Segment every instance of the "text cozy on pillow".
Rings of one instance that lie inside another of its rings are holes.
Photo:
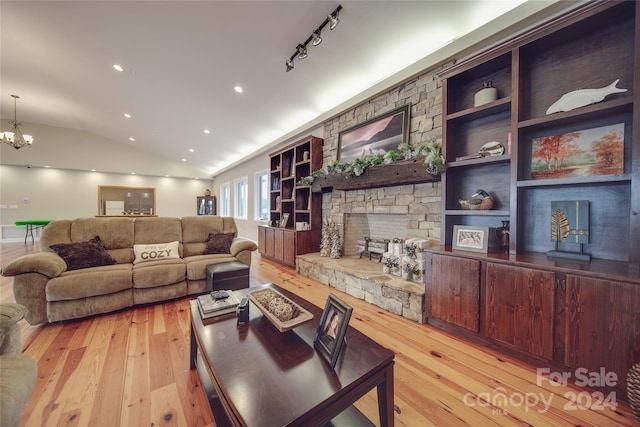
[[[145,262],[180,258],[179,257],[179,241],[157,244],[138,244],[133,246],[135,258],[133,264]]]
[[[67,271],[116,264],[116,262],[105,249],[104,245],[99,236],[95,236],[87,241],[70,243],[64,243],[51,245],[50,249],[56,253],[64,260],[67,265]]]

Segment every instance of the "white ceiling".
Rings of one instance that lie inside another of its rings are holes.
[[[310,126],[348,100],[436,50],[517,6],[524,1],[264,1],[1,1],[0,6],[1,30],[1,110],[3,119],[13,118],[13,94],[18,94],[18,117],[26,134],[30,123],[80,130],[181,161],[213,174],[238,162],[267,145],[273,145]],[[295,61],[295,69],[285,73],[285,61],[339,3],[343,6],[338,27],[331,32],[327,26],[322,32],[323,42],[317,47],[309,46],[309,57]],[[539,9],[556,1],[534,2]],[[121,64],[126,71],[117,73],[111,65]],[[242,95],[233,91],[236,84],[244,88]],[[46,139],[36,135],[36,145]]]

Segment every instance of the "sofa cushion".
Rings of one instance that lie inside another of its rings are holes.
[[[64,260],[67,265],[67,271],[115,264],[116,262],[107,252],[99,236],[96,236],[86,241],[71,243],[64,243],[51,245],[50,248],[60,256]]]
[[[183,233],[182,238],[182,248],[183,252],[182,257],[184,258],[203,254],[205,249],[209,234],[224,233],[233,233],[237,236],[237,231],[234,219],[230,217],[225,217],[205,215],[201,216],[188,216],[182,218],[182,229]]]
[[[74,300],[95,296],[105,295],[132,288],[132,264],[115,264],[113,265],[70,271],[64,272],[58,277],[49,280],[45,289],[46,297],[47,301]]]
[[[132,264],[136,264],[146,262],[167,260],[180,258],[178,249],[179,245],[178,240],[173,242],[154,244],[137,244],[133,246],[134,250],[135,258]]]
[[[141,263],[134,265],[132,273],[133,281],[133,287],[137,289],[171,285],[185,280],[186,270],[185,264],[182,259],[173,259],[171,260],[153,261]]]
[[[208,238],[204,252],[205,255],[210,254],[229,254],[232,242],[235,236],[235,233],[209,233]]]

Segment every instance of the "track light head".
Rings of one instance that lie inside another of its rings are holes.
[[[322,39],[320,35],[320,31],[317,31],[312,34],[312,44],[313,46],[317,46],[322,43]]]
[[[330,30],[332,30],[337,27],[337,26],[339,23],[339,13],[337,9],[336,11],[328,16],[328,19],[330,23]]]
[[[295,67],[294,66],[293,60],[290,59],[286,61],[286,72],[292,71],[291,70]]]
[[[306,47],[304,45],[300,44],[297,47],[298,59],[303,59],[307,57],[308,56]]]

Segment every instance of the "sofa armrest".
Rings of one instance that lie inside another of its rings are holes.
[[[230,250],[231,255],[236,256],[241,252],[246,250],[247,251],[253,251],[257,250],[257,246],[255,242],[251,240],[244,238],[235,238],[232,242]]]
[[[59,276],[62,272],[66,270],[67,266],[63,259],[55,253],[49,252],[41,252],[20,257],[3,266],[0,272],[1,276],[15,276],[26,273],[39,273],[51,278]]]

